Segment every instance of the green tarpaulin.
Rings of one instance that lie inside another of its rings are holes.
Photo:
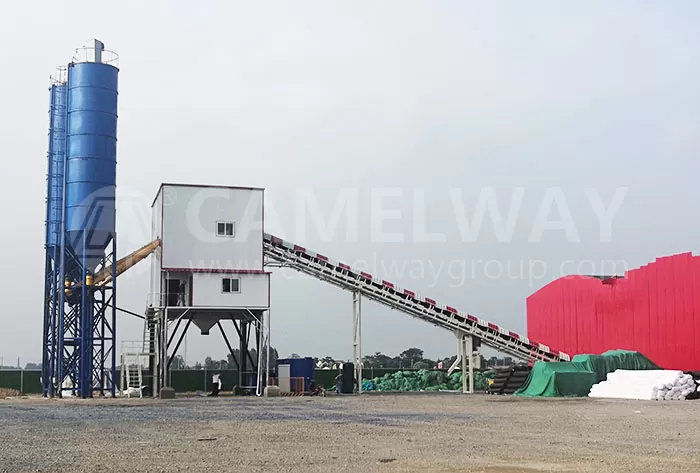
[[[534,365],[527,379],[523,385],[515,394],[520,396],[533,397],[587,396],[591,388],[596,382],[596,374],[589,370],[581,363],[565,362],[546,362],[538,361]]]
[[[362,391],[427,391],[462,390],[462,376],[461,372],[456,372],[450,375],[443,371],[425,370],[424,369],[417,371],[400,371],[371,379],[362,379]],[[492,372],[474,372],[475,390],[480,391],[486,390],[488,386],[487,376]]]
[[[597,382],[602,382],[607,378],[607,374],[613,372],[618,369],[631,370],[656,370],[660,369],[656,364],[640,353],[632,351],[622,350],[611,350],[599,355],[580,354],[573,357],[572,362],[577,362],[581,363],[589,370],[594,372],[597,378]]]
[[[529,376],[523,385],[515,394],[521,396],[534,397],[587,396],[592,386],[606,379],[608,373],[613,372],[618,369],[633,370],[654,370],[660,368],[643,355],[637,352],[624,350],[611,350],[599,355],[582,354],[574,356],[571,362],[536,362]]]

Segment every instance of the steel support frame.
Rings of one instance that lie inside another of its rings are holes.
[[[169,371],[172,363],[181,345],[193,320],[192,316],[189,316],[180,336],[173,350],[171,355],[167,358],[166,371]],[[170,349],[171,344],[177,333],[179,327],[182,320],[188,313],[190,309],[186,309],[186,310],[177,320],[176,326],[167,342],[166,347],[166,351]]]
[[[267,383],[269,368],[270,349],[269,344],[270,335],[269,308],[257,316],[248,309],[249,321],[230,317],[239,339],[239,359],[236,360],[234,351],[222,322],[228,318],[221,318],[216,323],[229,350],[239,369],[239,387],[253,388],[244,384],[248,361],[256,373],[255,395],[261,396]],[[155,398],[162,388],[170,385],[169,372],[170,366],[182,343],[191,324],[197,317],[190,312],[194,309],[214,309],[216,308],[186,307],[183,313],[176,319],[174,330],[169,334],[169,307],[164,307],[156,310],[157,330],[158,347],[156,364],[157,378],[153,383],[158,387],[152,391]],[[255,328],[255,344],[257,352],[257,360],[253,359],[249,348],[251,328]],[[187,319],[185,326],[178,335],[178,330],[183,319]],[[177,342],[171,352],[170,347],[177,338]],[[267,311],[267,323],[264,315]],[[184,308],[178,305],[179,310]]]
[[[58,325],[58,345],[56,349],[56,367],[55,389],[62,398],[64,381],[70,380],[72,395],[82,398],[90,398],[95,394],[116,396],[116,265],[111,263],[116,262],[116,234],[112,236],[109,250],[96,268],[112,267],[112,280],[109,285],[95,286],[87,284],[88,276],[92,276],[87,267],[88,233],[84,232],[80,243],[82,247],[82,257],[77,257],[71,250],[61,251],[59,273],[56,286],[60,286],[57,311]],[[66,279],[81,283],[76,290],[71,290],[67,294],[65,284]],[[68,261],[74,269],[70,274],[66,272]],[[65,248],[65,235],[63,235],[61,247]]]
[[[271,372],[270,365],[270,340],[271,312],[269,308],[269,309],[261,314],[261,319],[262,325],[260,333],[261,333],[261,339],[260,348],[258,351],[258,380],[256,394],[259,397],[265,394],[265,390],[269,383],[269,376]],[[265,354],[262,353],[264,349]]]
[[[114,279],[111,286],[101,286],[92,289],[91,321],[92,325],[92,351],[85,354],[92,357],[91,363],[92,372],[88,381],[92,386],[91,394],[98,393],[102,396],[109,395],[113,397],[116,391],[116,319],[115,293],[113,284]]]
[[[253,359],[249,348],[251,323],[255,328],[256,332],[256,353],[259,353],[261,344],[260,336],[261,332],[262,314],[260,320],[248,309],[251,320],[237,320],[232,317],[231,320],[239,338],[239,387],[244,388],[249,388],[253,386],[247,386],[246,376],[252,372],[246,368],[249,361],[251,366],[259,375],[259,364]]]
[[[251,366],[256,374],[255,391],[257,396],[262,396],[261,385],[268,378],[263,376],[261,362],[261,353],[264,347],[263,343],[265,331],[264,325],[265,319],[265,311],[261,312],[258,318],[250,309],[246,309],[251,319],[247,322],[248,332],[245,336],[246,344],[245,356],[243,351],[239,350],[241,360],[241,369],[238,373],[243,375],[246,357],[251,362]],[[250,338],[250,326],[251,321],[255,329],[255,339],[257,360],[253,360],[248,346]],[[241,330],[239,334],[244,332],[243,323],[241,319]],[[241,383],[240,387],[252,388],[252,385],[246,386]]]
[[[56,353],[57,347],[58,295],[59,286],[57,270],[58,268],[58,246],[46,247],[44,310],[43,322],[42,357],[42,395],[45,397],[53,397],[56,393],[55,385],[56,379]]]
[[[167,307],[159,312],[160,318],[158,328],[159,329],[158,346],[160,349],[157,365],[159,374],[158,375],[158,394],[163,387],[169,386],[167,376],[167,371],[166,367],[168,358],[168,346],[167,342],[168,338],[168,309]]]
[[[219,329],[222,336],[225,342],[230,354],[233,361],[240,373],[240,364],[235,356],[235,352],[230,342],[222,325],[220,319],[216,324]]]
[[[474,362],[476,358],[474,351],[475,346],[474,337],[464,332],[457,330],[455,334],[457,341],[457,356],[455,360],[448,370],[448,375],[451,375],[456,369],[460,369],[462,373],[462,393],[474,393]]]
[[[56,387],[59,397],[63,397],[65,381],[70,381],[69,388],[73,396],[77,395],[80,377],[78,365],[80,358],[80,349],[79,342],[80,336],[79,315],[81,311],[80,305],[74,298],[73,293],[69,291],[66,284],[68,275],[65,270],[67,263],[71,261],[71,266],[78,263],[72,252],[65,250],[60,253],[57,288],[59,295],[59,301],[57,309],[58,327],[58,344],[56,350],[56,369],[57,373],[56,380]],[[62,231],[61,248],[65,248],[65,235]]]
[[[239,381],[238,386],[242,388],[246,386],[247,364],[249,359],[252,367],[253,363],[248,350],[248,345],[250,334],[250,326],[247,321],[240,320],[237,326],[235,319],[233,323],[239,336],[239,355],[240,359],[239,362],[240,366],[239,373]]]

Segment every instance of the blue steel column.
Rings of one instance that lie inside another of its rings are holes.
[[[45,258],[45,283],[43,329],[43,343],[42,347],[43,351],[42,362],[42,394],[45,398],[50,395],[50,390],[52,374],[50,354],[52,350],[50,334],[50,329],[53,319],[53,311],[50,303],[51,297],[51,284],[53,272],[53,267],[49,249],[47,247]]]
[[[56,352],[57,387],[60,398],[63,394],[62,387],[65,375],[64,371],[65,363],[65,292],[64,284],[65,280],[65,251],[60,251],[58,278],[57,284],[59,291],[59,301],[57,309],[58,325],[58,338]],[[65,239],[62,231],[62,244]]]
[[[87,245],[87,232],[82,232],[82,247],[80,263],[81,271],[80,278],[81,284],[81,296],[79,332],[80,337],[78,370],[79,376],[79,397],[84,398],[89,397],[88,389],[87,385],[91,378],[92,373],[87,368],[87,358],[92,356],[91,344],[92,338],[92,332],[87,313],[92,304],[88,298],[87,271],[87,263],[85,260]]]
[[[117,293],[116,289],[117,281],[117,237],[116,231],[112,243],[112,282],[111,280],[112,289],[111,322],[112,320],[111,329],[112,342],[111,351],[111,394],[113,398],[116,394],[116,365],[117,337],[116,320],[117,308]],[[115,209],[115,218],[116,216],[116,207]]]

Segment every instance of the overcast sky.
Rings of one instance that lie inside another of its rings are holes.
[[[172,1],[134,2],[11,2],[0,18],[0,104],[0,142],[5,170],[0,176],[0,215],[4,216],[0,354],[5,360],[40,361],[43,294],[45,187],[48,110],[48,75],[88,38],[97,37],[120,55],[118,149],[119,248],[124,255],[150,239],[150,203],[161,181],[266,187],[266,230],[348,263],[363,265],[376,275],[519,332],[526,332],[525,297],[563,273],[589,273],[644,264],[659,256],[699,250],[700,224],[697,218],[700,130],[699,3],[692,1],[479,2],[457,1],[310,2]],[[272,279],[272,339],[281,354],[346,357],[351,355],[351,295],[327,284],[284,273]],[[364,351],[394,354],[410,346],[423,347],[428,357],[451,356],[457,347],[450,333],[369,302],[363,305]],[[148,291],[148,262],[120,277],[119,305],[142,314]],[[206,338],[193,331],[187,342],[187,360],[225,357],[225,346],[214,333]],[[140,339],[141,321],[121,315],[119,339]],[[479,230],[467,227],[479,213],[479,195],[486,210]],[[312,194],[319,210],[304,211],[298,200]],[[341,211],[335,231],[323,231],[338,204]],[[444,235],[434,242],[417,241],[423,230]],[[404,242],[389,242],[378,231],[403,234]]]

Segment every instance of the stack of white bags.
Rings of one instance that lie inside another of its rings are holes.
[[[618,370],[608,374],[606,380],[593,386],[588,397],[648,400],[685,400],[686,396],[699,389],[691,375],[685,374],[681,371],[671,370]]]

